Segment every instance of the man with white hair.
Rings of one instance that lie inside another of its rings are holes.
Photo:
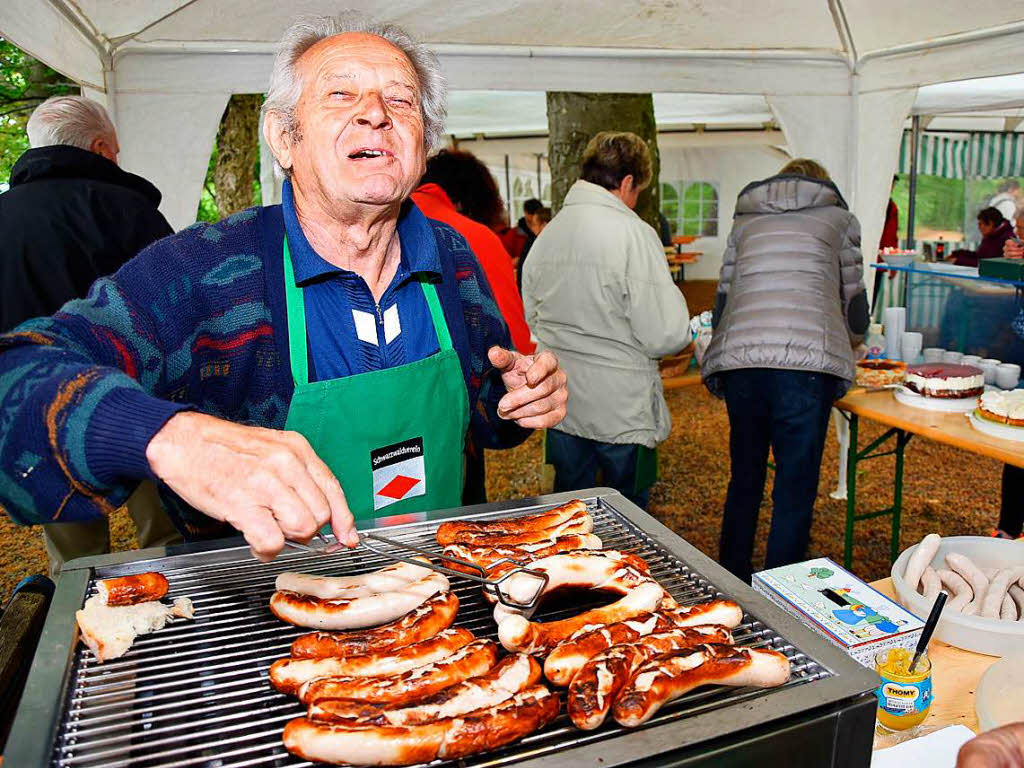
[[[36,107],[26,126],[31,148],[21,156],[12,170],[10,190],[0,196],[0,332],[8,331],[30,318],[54,313],[67,301],[83,298],[95,279],[115,273],[123,264],[152,242],[173,232],[157,208],[161,195],[149,181],[119,168],[117,133],[104,107],[82,96],[55,96]],[[106,517],[73,524],[44,526],[44,538],[54,576],[63,563],[74,558],[110,552],[110,532]],[[157,501],[153,487],[147,483],[128,504],[140,546],[156,546],[180,538]]]
[[[340,543],[358,544],[352,516],[365,520],[459,505],[467,429],[481,448],[511,447],[525,439],[531,429],[554,426],[565,414],[566,378],[554,355],[524,356],[510,350],[510,338],[478,263],[462,237],[447,225],[428,219],[407,199],[424,172],[426,151],[440,138],[445,114],[445,87],[436,57],[398,28],[352,15],[304,18],[284,32],[264,107],[264,135],[286,177],[282,205],[247,210],[215,225],[195,225],[147,249],[112,278],[96,282],[85,301],[0,338],[0,502],[18,523],[97,517],[119,502],[140,477],[158,478],[174,519],[188,538],[212,538],[240,530],[257,557],[272,558],[291,540],[306,540],[328,522]]]

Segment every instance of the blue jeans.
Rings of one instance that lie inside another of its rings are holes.
[[[554,492],[581,490],[597,486],[597,470],[601,469],[603,476],[602,486],[612,487],[640,508],[646,510],[649,499],[650,488],[636,489],[639,445],[633,444],[611,444],[574,436],[554,429],[549,429],[547,436],[547,459],[555,468]]]
[[[768,539],[765,569],[805,560],[831,406],[838,392],[839,380],[832,376],[819,373],[758,368],[732,371],[721,374],[730,425],[731,474],[724,511],[720,542],[719,562],[742,580],[749,582],[752,571],[752,556],[759,512],[765,486],[769,446],[774,454],[775,470],[772,522]]]

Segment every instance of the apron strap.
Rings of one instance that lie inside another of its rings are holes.
[[[419,282],[428,306],[432,321],[438,341],[440,351],[447,351],[452,349],[452,343],[450,335],[437,292],[436,287],[433,283],[421,278]]]
[[[296,285],[287,237],[285,235],[282,248],[289,347],[290,367],[295,384],[309,384],[307,340],[304,295],[303,287]],[[451,337],[435,285],[420,277],[419,283],[428,307],[433,325],[441,352],[453,349]]]
[[[307,342],[304,297],[303,289],[296,285],[293,266],[288,244],[287,235],[283,240],[283,259],[290,365],[295,384],[309,384]]]

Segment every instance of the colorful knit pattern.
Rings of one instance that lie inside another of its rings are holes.
[[[93,519],[121,505],[141,478],[153,477],[144,454],[150,438],[179,410],[196,410],[236,422],[280,429],[284,425],[293,387],[289,366],[280,246],[284,224],[279,206],[244,211],[215,225],[198,224],[153,244],[111,277],[96,281],[85,299],[69,302],[55,316],[28,321],[0,339],[0,503],[14,521],[22,524]],[[471,430],[475,444],[492,449],[519,444],[530,433],[497,417],[497,402],[506,390],[485,355],[491,345],[510,347],[509,335],[477,261],[463,239],[447,225],[431,221],[441,257],[442,277],[438,292],[464,372],[472,415]],[[190,539],[230,534],[220,523],[191,509],[166,488],[160,490],[173,520]]]

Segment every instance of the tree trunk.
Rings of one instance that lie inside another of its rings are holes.
[[[254,186],[258,148],[258,135],[259,112],[263,97],[258,94],[234,94],[231,98],[221,119],[216,141],[217,155],[214,173],[214,184],[218,214],[221,219],[254,205]]]
[[[641,195],[634,211],[658,231],[659,193],[658,183],[660,164],[652,94],[589,93],[573,92],[547,92],[547,110],[549,133],[548,161],[551,173],[551,192],[553,211],[557,212],[567,192],[580,176],[583,152],[590,139],[600,131],[630,131],[645,139],[651,152],[653,169],[652,181]]]

